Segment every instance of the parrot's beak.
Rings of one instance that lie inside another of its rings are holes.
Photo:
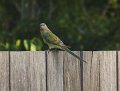
[[[42,30],[43,24],[41,22],[40,26],[40,30]]]
[[[40,23],[40,28],[42,26]]]
[[[40,31],[42,29],[40,25]]]

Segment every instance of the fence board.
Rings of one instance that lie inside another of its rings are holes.
[[[34,59],[30,59],[30,75],[31,79],[30,77],[31,83],[30,81],[31,85],[31,90],[29,91],[46,91],[46,63],[45,56],[45,52],[33,52],[32,56],[31,54],[30,56]]]
[[[92,51],[84,51],[83,54],[83,59],[87,61],[87,64],[83,63],[83,91],[99,91],[99,63],[98,56],[98,52],[93,52],[92,54]]]
[[[80,76],[80,61],[73,56],[65,52],[64,55],[64,91],[81,91],[81,86],[80,79],[81,81]],[[80,55],[80,52],[73,52],[76,53],[78,55]]]
[[[47,91],[63,91],[63,52],[62,51],[60,52],[55,51],[47,53]]]
[[[8,52],[1,51],[0,54],[0,91],[119,91],[120,89],[120,51],[116,52],[117,51],[83,51],[83,53],[81,53],[78,51],[74,51],[77,55],[81,55],[83,54],[83,59],[88,62],[87,63],[83,63],[81,62],[73,56],[66,52],[62,51],[52,51],[48,53],[43,51],[37,52],[23,52],[25,51],[18,52],[14,51]]]
[[[0,91],[9,91],[9,54],[10,53],[6,52],[1,51],[0,54]]]
[[[11,72],[11,91],[46,91],[46,72],[45,67],[46,69],[45,64],[45,53],[43,52],[38,52],[40,53],[36,52],[35,53],[33,52],[11,52],[10,58],[11,58],[10,64],[11,66],[10,70]]]
[[[116,72],[116,52],[114,51],[108,51],[110,52],[106,51],[102,51],[101,53],[100,51],[100,91],[117,91],[117,85],[116,78],[117,80],[116,76],[117,78],[116,74],[117,70]]]
[[[117,82],[118,86],[118,91],[120,91],[120,51],[116,52],[118,53],[118,68],[117,72],[118,70],[117,76],[118,74],[118,79],[117,77],[118,83]]]

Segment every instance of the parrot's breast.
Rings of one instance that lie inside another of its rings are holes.
[[[41,33],[41,35],[43,38],[44,43],[46,43],[49,47],[50,49],[55,48],[61,49],[60,48],[60,47],[48,41],[48,39],[45,39],[48,37],[47,33]]]

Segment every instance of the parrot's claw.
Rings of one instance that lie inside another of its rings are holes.
[[[47,53],[51,52],[50,51],[50,49],[46,50]]]
[[[49,53],[50,51],[48,48],[47,52]]]
[[[54,51],[59,51],[63,49],[53,48],[49,50]]]
[[[52,48],[47,50],[46,50],[48,54],[50,51],[58,51],[63,49]]]

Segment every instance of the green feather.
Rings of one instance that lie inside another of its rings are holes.
[[[68,52],[79,60],[82,61],[86,62],[87,64],[87,62],[78,56],[65,46],[61,46],[62,49]]]

